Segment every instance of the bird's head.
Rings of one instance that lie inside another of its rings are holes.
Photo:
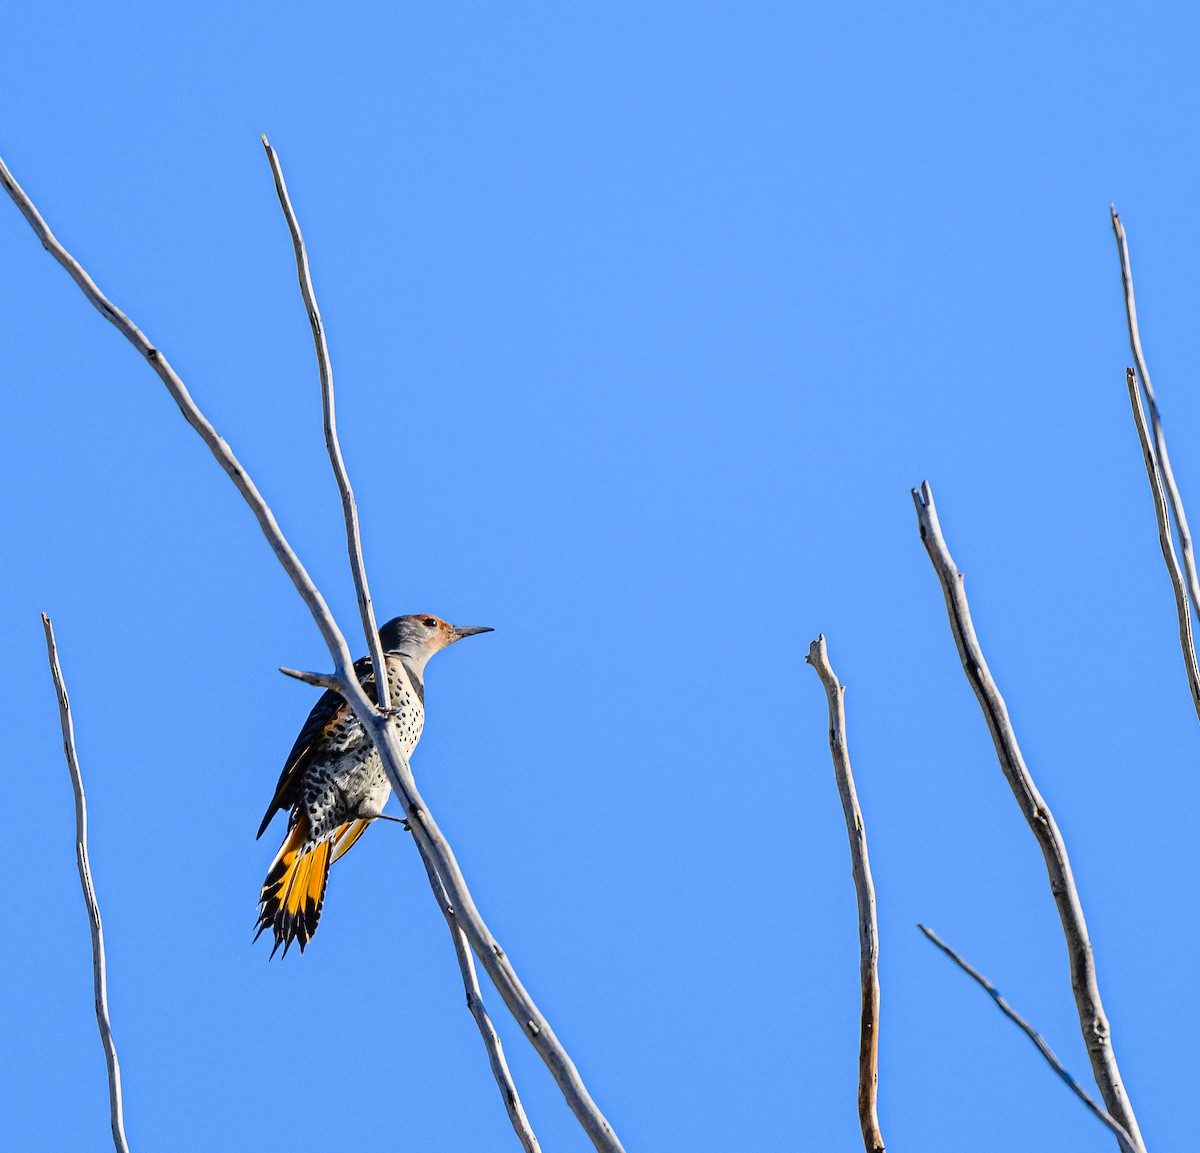
[[[419,672],[431,656],[442,649],[467,636],[493,631],[490,627],[474,626],[454,626],[435,616],[428,614],[412,614],[394,618],[383,625],[380,630],[381,642],[385,651],[403,654]]]

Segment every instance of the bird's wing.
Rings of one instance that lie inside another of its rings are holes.
[[[277,812],[293,807],[299,795],[299,780],[304,770],[311,762],[315,750],[326,736],[333,731],[342,720],[350,707],[341,695],[332,690],[326,690],[317,701],[300,732],[282,770],[272,801],[268,807],[255,839],[260,838]],[[355,662],[354,670],[370,699],[376,700],[374,676],[369,656]]]

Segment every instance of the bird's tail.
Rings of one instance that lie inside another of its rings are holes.
[[[309,840],[309,821],[302,813],[291,829],[271,866],[261,890],[255,940],[269,927],[273,930],[275,941],[271,956],[283,945],[285,956],[293,941],[298,942],[301,953],[316,931],[322,908],[331,858],[331,842],[327,839],[313,845]]]

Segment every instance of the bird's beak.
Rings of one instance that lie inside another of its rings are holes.
[[[452,629],[452,642],[474,635],[494,631],[492,628],[483,626],[454,626]]]

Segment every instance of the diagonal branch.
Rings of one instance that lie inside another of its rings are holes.
[[[592,1143],[601,1153],[623,1153],[623,1148],[614,1131],[589,1094],[574,1063],[516,974],[515,969],[479,914],[451,848],[422,799],[392,725],[367,696],[354,673],[350,650],[326,603],[283,534],[271,510],[235,455],[201,411],[172,367],[129,318],[108,300],[81,266],[58,241],[1,159],[0,181],[42,243],[71,276],[94,307],[122,333],[154,369],[185,416],[234,483],[255,516],[266,539],[313,616],[334,661],[341,696],[350,704],[379,752],[385,770],[423,851],[430,856],[455,908],[458,920],[483,966],[528,1039],[543,1060]]]
[[[1142,349],[1136,309],[1127,235],[1114,206],[1110,206],[1110,214],[1120,262],[1125,310],[1131,351],[1149,412],[1152,433],[1154,462],[1169,501],[1179,540],[1188,592],[1193,610],[1200,605],[1200,581],[1198,577],[1192,537],[1183,504],[1174,477],[1156,398]],[[1194,652],[1190,662],[1185,654],[1194,705],[1200,718],[1200,679],[1194,680]]]
[[[1124,1153],[1136,1153],[1127,1132],[1086,1093],[1057,1058],[1043,1038],[1012,1008],[992,983],[970,965],[954,950],[923,924],[917,924],[920,931],[964,972],[979,984],[992,998],[1002,1013],[1025,1033],[1054,1071],[1085,1105],[1091,1113],[1115,1135]]]
[[[1065,843],[1047,804],[1038,791],[1024,761],[1004,701],[989,670],[973,626],[962,578],[944,540],[930,486],[926,483],[912,492],[922,539],[942,587],[954,639],[965,672],[985,716],[1004,775],[1042,851],[1067,946],[1071,981],[1081,1028],[1095,1078],[1109,1114],[1128,1132],[1136,1153],[1145,1153],[1137,1122],[1123,1086],[1098,987],[1094,959],[1082,908],[1074,881]]]
[[[68,695],[59,663],[53,627],[48,616],[42,613],[50,669],[58,699],[64,751],[73,789],[75,802],[77,867],[89,918],[93,964],[95,1012],[107,1067],[111,1128],[116,1153],[129,1153],[124,1127],[121,1075],[108,1009],[106,978],[106,964],[102,922],[89,866],[86,799],[75,745],[73,723]]]
[[[1171,580],[1176,603],[1180,643],[1193,702],[1200,718],[1200,669],[1197,664],[1188,598],[1183,575],[1172,541],[1168,507],[1161,476],[1143,408],[1135,370],[1126,368],[1126,382],[1154,504],[1161,552]]]
[[[880,988],[878,976],[878,934],[874,888],[870,867],[865,829],[852,774],[845,731],[844,686],[840,684],[829,662],[825,637],[821,635],[811,643],[806,660],[816,671],[826,691],[829,714],[829,743],[849,839],[853,876],[857,900],[860,948],[860,978],[862,993],[859,1065],[858,1110],[866,1153],[884,1153],[884,1144],[879,1125],[877,1109],[878,1028],[880,1005]]]
[[[540,1153],[540,1146],[530,1124],[510,1073],[500,1040],[484,1004],[470,947],[462,930],[458,925],[454,908],[429,857],[421,854],[432,887],[439,896],[439,905],[451,934],[465,989],[468,1008],[476,1023],[487,1052],[493,1076],[501,1091],[502,1098],[512,1126],[526,1153]]]
[[[332,367],[320,312],[316,300],[305,246],[297,218],[293,209],[277,154],[263,134],[261,138],[273,174],[276,191],[287,222],[294,248],[299,284],[311,327],[320,375],[325,441],[341,497],[349,557],[362,622],[373,667],[378,670],[386,667],[373,609],[363,557],[357,507],[338,439]],[[386,676],[376,675],[379,709],[386,713],[390,708],[389,690]]]
[[[341,681],[338,676],[310,671],[293,669],[288,667],[280,667],[279,671],[284,675],[315,687],[336,691],[340,691]]]

